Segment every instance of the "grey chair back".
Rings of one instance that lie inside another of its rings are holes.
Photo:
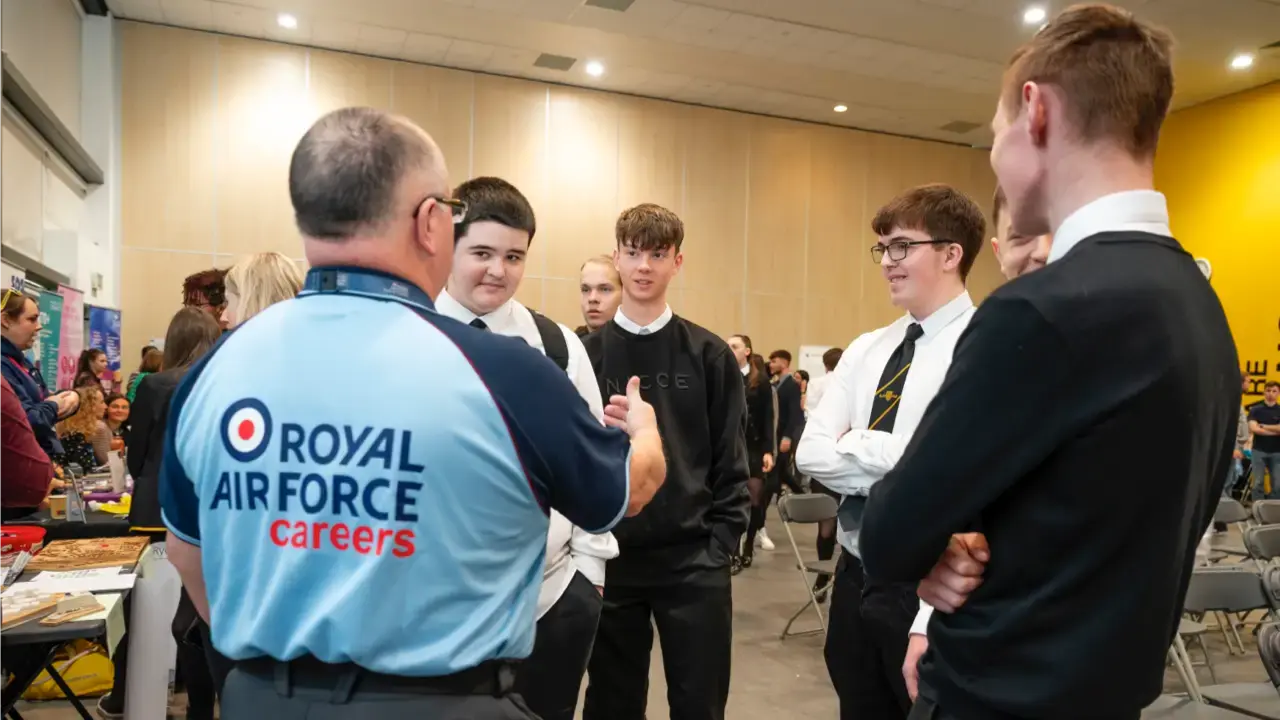
[[[1259,524],[1264,525],[1280,524],[1280,500],[1260,500],[1254,502],[1252,506],[1252,512],[1254,520]]]
[[[1243,522],[1249,519],[1250,515],[1245,509],[1242,504],[1233,498],[1222,497],[1217,507],[1213,518],[1215,522],[1230,523]]]
[[[837,516],[838,506],[834,499],[824,494],[788,494],[780,499],[777,505],[780,517],[786,522],[791,523],[810,524],[832,519]]]
[[[1258,640],[1259,653],[1263,664],[1273,685],[1280,689],[1280,627],[1274,624],[1269,624],[1261,627],[1259,631]]]
[[[1244,544],[1251,556],[1259,560],[1269,561],[1280,556],[1280,525],[1254,527],[1246,529],[1243,535]]]
[[[1257,574],[1244,570],[1220,569],[1197,569],[1192,573],[1184,605],[1186,611],[1199,613],[1215,611],[1221,611],[1234,613],[1258,609],[1270,609],[1271,605],[1261,577]]]

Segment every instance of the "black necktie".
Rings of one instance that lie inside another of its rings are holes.
[[[487,324],[483,320],[479,318],[475,318],[468,324],[472,327],[481,330],[487,331],[489,328]]]
[[[903,342],[890,354],[880,377],[868,422],[868,429],[886,432],[893,430],[907,375],[913,359],[916,341],[923,335],[923,329],[917,322],[908,325]],[[866,496],[844,496],[839,507],[839,522],[844,531],[854,531],[860,528],[862,514],[867,500]]]

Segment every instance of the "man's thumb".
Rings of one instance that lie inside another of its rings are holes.
[[[632,376],[629,380],[626,389],[626,393],[629,400],[639,398],[640,386],[640,379],[636,376]]]
[[[963,536],[963,541],[970,555],[981,562],[988,562],[990,558],[990,550],[985,535],[981,533],[970,533]]]

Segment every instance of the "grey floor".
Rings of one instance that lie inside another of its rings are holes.
[[[727,717],[733,720],[817,719],[832,720],[837,717],[837,705],[822,657],[822,640],[819,635],[779,641],[778,634],[788,618],[806,597],[786,540],[786,534],[771,511],[769,530],[778,548],[771,552],[758,552],[755,566],[736,577],[734,589],[735,616],[732,684]],[[1266,680],[1251,633],[1243,632],[1248,654],[1229,656],[1221,632],[1210,632],[1206,638],[1219,683],[1259,682]],[[652,669],[648,720],[668,720],[660,648],[655,647]],[[69,720],[78,717],[65,702],[20,705],[20,711],[27,720]],[[797,538],[807,558],[813,554],[813,532],[801,529]],[[1175,672],[1166,673],[1166,692],[1181,692]],[[810,612],[797,625],[816,628],[816,619]],[[1198,670],[1199,681],[1207,686],[1211,681],[1208,672],[1201,666]],[[1203,660],[1199,647],[1193,647],[1191,653],[1197,664]],[[176,717],[181,717],[182,696],[175,701]]]

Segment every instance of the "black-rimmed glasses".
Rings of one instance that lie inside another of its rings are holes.
[[[465,201],[448,198],[441,195],[432,194],[425,197],[415,208],[414,217],[421,211],[422,204],[429,200],[434,200],[441,205],[448,208],[451,214],[452,220],[455,225],[461,223],[466,217],[468,206]]]
[[[904,260],[912,247],[922,245],[954,244],[950,240],[936,239],[919,241],[895,239],[886,244],[877,243],[870,248],[872,259],[877,264],[881,263],[884,256],[887,253],[891,261],[898,262]]]

